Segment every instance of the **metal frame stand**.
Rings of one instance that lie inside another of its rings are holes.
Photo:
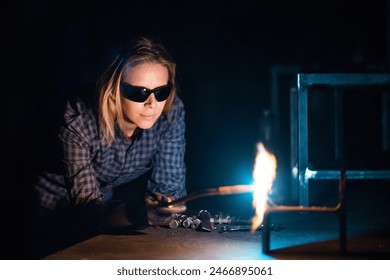
[[[308,102],[309,88],[315,85],[328,85],[336,88],[341,87],[377,86],[390,85],[390,74],[375,74],[359,73],[353,74],[333,73],[331,74],[297,74],[297,89],[292,89],[290,93],[291,145],[291,155],[292,189],[298,189],[299,205],[304,206],[309,206],[309,180],[315,179],[320,180],[338,179],[338,170],[309,170],[308,135]],[[390,179],[390,170],[348,170],[346,173],[346,179]],[[388,93],[383,95],[383,102],[388,104],[382,105],[383,131],[382,141],[384,149],[388,149],[389,136],[388,118],[389,114]],[[336,148],[341,147],[337,143],[341,141],[340,134],[336,132]]]
[[[322,212],[337,213],[339,220],[339,244],[340,254],[346,253],[347,240],[346,215],[345,203],[346,197],[346,174],[345,170],[340,172],[339,187],[339,200],[338,204],[334,207],[323,207],[313,206],[309,207],[299,206],[269,206],[265,212],[263,220],[262,239],[262,250],[264,254],[269,253],[270,249],[271,218],[272,214],[276,213],[295,212]]]

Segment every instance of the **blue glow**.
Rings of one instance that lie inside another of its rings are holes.
[[[308,168],[306,168],[305,175],[305,179],[308,179],[313,178],[317,175],[317,171],[313,171]]]
[[[242,166],[238,168],[237,168],[232,177],[233,177],[234,184],[253,184],[252,169],[252,167],[248,168],[247,166]]]

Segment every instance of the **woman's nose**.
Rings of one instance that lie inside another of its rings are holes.
[[[147,106],[153,108],[157,105],[157,101],[155,97],[154,93],[151,93],[148,98],[145,102],[145,106]]]

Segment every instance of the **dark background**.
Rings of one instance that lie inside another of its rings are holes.
[[[30,208],[31,190],[27,187],[38,167],[38,163],[50,152],[50,144],[43,141],[53,130],[52,124],[59,102],[73,90],[90,83],[94,83],[112,58],[118,44],[135,35],[150,35],[160,39],[177,61],[179,92],[186,106],[187,135],[187,189],[191,192],[222,185],[247,184],[251,182],[256,143],[263,139],[263,110],[270,110],[279,121],[273,130],[269,148],[276,154],[279,162],[277,190],[280,201],[288,201],[291,197],[288,175],[289,158],[288,89],[296,72],[387,72],[389,59],[389,17],[390,7],[385,0],[327,1],[189,1],[49,1],[17,1],[2,2],[1,13],[2,68],[1,83],[1,125],[2,131],[1,144],[3,168],[2,198],[6,211],[2,231],[8,233],[11,239],[23,239],[26,235],[13,233],[24,227]],[[251,197],[244,195],[227,198],[202,199],[202,205],[230,205],[247,211],[251,210]],[[293,70],[280,86],[280,99],[272,112],[272,70],[278,67]]]

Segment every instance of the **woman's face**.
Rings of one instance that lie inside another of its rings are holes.
[[[127,125],[138,127],[142,129],[148,129],[152,127],[161,114],[165,106],[166,100],[159,102],[156,99],[154,93],[152,93],[145,102],[137,102],[131,101],[120,95],[123,111],[123,117]],[[161,86],[167,85],[169,76],[168,71],[166,67],[156,63],[145,63],[132,67],[128,67],[124,72],[122,80],[130,85],[144,87],[148,89],[154,89]]]

